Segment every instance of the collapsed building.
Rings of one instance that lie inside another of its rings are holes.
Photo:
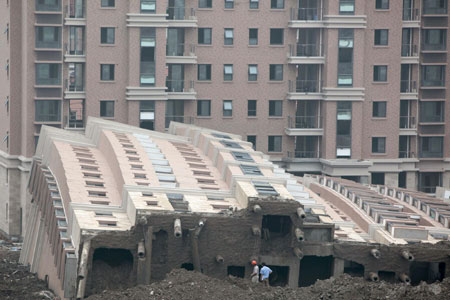
[[[365,186],[341,179],[322,176],[294,177],[269,161],[269,157],[252,149],[251,143],[242,141],[239,136],[179,123],[171,123],[168,135],[100,119],[90,118],[84,135],[50,127],[43,127],[32,166],[29,182],[30,202],[27,206],[26,230],[20,262],[26,264],[60,296],[67,299],[80,299],[108,288],[126,287],[162,279],[173,268],[184,268],[220,278],[228,276],[249,277],[253,258],[272,267],[271,285],[304,286],[344,272],[374,280],[399,280],[410,282],[441,280],[450,273],[450,247],[441,241],[449,238],[450,205],[425,194],[380,186]]]

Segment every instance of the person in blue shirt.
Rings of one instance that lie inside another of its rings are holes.
[[[261,276],[261,280],[267,288],[268,286],[269,288],[269,277],[272,272],[272,271],[269,267],[268,268],[264,262],[262,263],[262,267],[260,271]]]

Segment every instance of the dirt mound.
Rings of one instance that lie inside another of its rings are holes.
[[[104,291],[100,294],[91,296],[89,300],[115,299],[119,300],[164,299],[194,299],[205,300],[238,299],[242,300],[253,299],[334,299],[344,300],[353,299],[405,299],[418,300],[449,299],[450,291],[450,278],[445,279],[442,283],[427,284],[423,283],[417,286],[403,284],[393,284],[385,282],[373,283],[360,278],[355,278],[345,274],[338,277],[316,282],[313,286],[295,289],[278,287],[265,288],[260,284],[253,284],[248,280],[233,277],[223,280],[208,277],[202,274],[181,270],[173,270],[165,280],[146,286],[139,286],[121,291]]]

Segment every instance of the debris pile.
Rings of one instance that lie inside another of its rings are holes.
[[[223,280],[213,278],[194,272],[178,269],[170,272],[165,280],[146,286],[138,286],[124,290],[110,291],[104,291],[100,294],[90,296],[88,300],[98,300],[113,299],[122,300],[161,299],[200,299],[205,300],[238,299],[242,300],[259,299],[337,299],[341,300],[356,299],[415,299],[425,299],[429,300],[440,299],[448,299],[450,292],[450,278],[446,278],[443,282],[428,284],[423,282],[416,287],[401,283],[371,282],[345,274],[338,277],[316,282],[313,286],[293,289],[285,287],[274,287],[266,288],[261,284],[253,284],[248,280],[233,277]]]

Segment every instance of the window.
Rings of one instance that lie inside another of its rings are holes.
[[[268,152],[281,152],[282,150],[282,136],[269,136],[268,139]]]
[[[220,143],[226,147],[230,148],[239,149],[244,149],[240,146],[241,145],[235,142],[225,140],[221,140]]]
[[[260,170],[257,166],[244,165],[240,165],[240,167],[244,175],[254,175],[261,176],[263,175]]]
[[[423,50],[434,51],[441,51],[446,50],[447,38],[447,30],[443,29],[429,29],[427,30],[422,30],[423,36],[422,41],[423,39],[422,48]]]
[[[282,100],[269,100],[269,116],[278,116],[276,117],[282,116],[282,110],[283,104]]]
[[[154,130],[155,114],[155,101],[140,101],[140,109],[139,116],[140,124],[140,128],[144,128],[150,130]]]
[[[271,0],[271,9],[284,9],[284,0]]]
[[[388,32],[390,32],[386,29],[376,29],[374,32],[374,45],[378,46],[381,45],[388,45]]]
[[[115,7],[115,0],[101,0],[101,7]]]
[[[35,101],[35,121],[38,122],[60,122],[61,120],[61,101],[57,100],[39,100]]]
[[[199,8],[212,8],[212,0],[199,0],[198,5]]]
[[[445,84],[445,66],[435,65],[425,65],[423,66],[422,67],[422,86],[444,86]]]
[[[372,153],[385,153],[386,151],[385,146],[386,148],[386,138],[384,137],[372,137]]]
[[[253,150],[256,150],[256,135],[248,135],[247,138],[247,142],[248,142],[252,143],[253,147]]]
[[[284,29],[277,29],[271,28],[270,31],[270,45],[283,45],[284,41],[283,34],[284,36]]]
[[[447,14],[448,4],[448,0],[425,0],[427,1],[423,1],[423,10],[424,14],[433,14],[437,15],[442,14]]]
[[[156,42],[155,37],[156,33],[154,28],[144,27],[140,29],[140,86],[155,86],[155,50]]]
[[[259,7],[259,0],[250,0],[249,3],[249,8],[252,9],[258,9]]]
[[[444,108],[445,102],[443,101],[422,101],[424,102],[420,102],[420,122],[427,123],[444,122],[445,120],[445,112]]]
[[[102,27],[101,30],[101,44],[114,44],[115,42],[115,28],[109,27]]]
[[[256,116],[257,114],[257,101],[255,100],[248,100],[248,116]]]
[[[198,64],[198,80],[210,81],[211,79],[211,64]]]
[[[36,84],[39,85],[60,85],[61,83],[61,65],[59,64],[47,63],[39,63],[37,64],[36,65]]]
[[[236,160],[241,161],[250,162],[254,162],[254,161],[251,156],[247,153],[243,152],[233,152],[235,151],[231,152],[231,153]]]
[[[252,182],[255,188],[259,195],[269,195],[278,196],[279,194],[272,186],[270,183],[266,182],[252,181],[254,182]]]
[[[36,27],[36,33],[35,44],[36,48],[61,48],[61,32],[59,27],[48,26],[39,26],[41,27]]]
[[[353,43],[354,29],[339,29],[338,34],[339,38],[338,45],[338,86],[353,86]]]
[[[386,116],[386,102],[384,101],[379,101],[377,102],[373,102],[373,109],[372,116],[375,118],[385,118]]]
[[[156,13],[156,0],[141,0],[141,13]]]
[[[223,103],[223,116],[226,117],[231,117],[232,115],[232,100],[224,100]]]
[[[269,77],[271,81],[282,81],[283,79],[283,65],[281,64],[270,64],[270,72]]]
[[[210,45],[212,42],[212,29],[210,28],[198,28],[198,44]]]
[[[258,29],[256,28],[250,28],[249,31],[249,45],[258,45]]]
[[[104,81],[113,81],[114,79],[114,71],[115,65],[113,64],[101,64],[101,80]]]
[[[234,0],[223,0],[225,1],[224,6],[227,9],[233,9],[234,7]]]
[[[254,64],[252,64],[248,66],[248,81],[257,81],[258,73],[258,66]]]
[[[61,11],[61,0],[36,0],[36,11]]]
[[[386,82],[387,80],[387,66],[374,66],[373,73],[373,81],[376,82]]]
[[[224,81],[232,81],[233,79],[233,65],[231,64],[225,64],[224,67]]]
[[[199,116],[206,117],[211,116],[211,100],[197,100],[197,116]]]
[[[224,45],[233,45],[234,34],[234,30],[230,28],[225,28],[224,31]]]
[[[376,0],[376,9],[389,9],[389,0]]]
[[[114,101],[100,101],[100,117],[110,118],[114,118],[114,108],[115,104]]]
[[[342,15],[354,15],[355,3],[355,1],[353,0],[340,0],[339,3],[339,14]]]

